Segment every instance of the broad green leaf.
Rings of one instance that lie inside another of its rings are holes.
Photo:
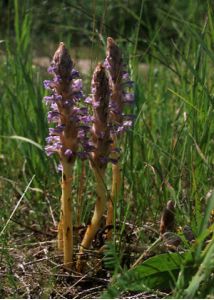
[[[107,292],[103,294],[103,298],[110,297],[119,295],[120,291],[147,291],[153,289],[158,289],[166,291],[170,290],[174,287],[181,269],[185,263],[185,268],[188,274],[192,272],[192,267],[191,265],[192,257],[190,252],[186,253],[166,253],[154,256],[150,258],[143,263],[139,266],[126,272],[119,277],[116,282],[109,287]]]

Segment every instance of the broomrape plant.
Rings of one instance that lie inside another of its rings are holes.
[[[48,71],[53,77],[53,79],[44,81],[44,87],[50,91],[50,96],[43,97],[50,110],[48,113],[48,122],[57,124],[53,128],[49,128],[49,135],[47,138],[46,154],[50,155],[57,152],[61,163],[59,168],[62,172],[62,181],[61,186],[62,190],[60,218],[58,226],[58,248],[64,252],[64,265],[67,269],[71,269],[72,265],[73,249],[73,233],[71,187],[73,172],[73,168],[76,158],[89,160],[95,177],[97,198],[94,213],[90,224],[87,229],[80,247],[80,254],[77,264],[77,269],[81,272],[83,265],[81,257],[85,249],[89,248],[99,228],[101,219],[104,213],[107,200],[107,194],[105,180],[105,175],[109,161],[114,164],[112,175],[112,193],[109,201],[106,225],[112,224],[113,214],[113,205],[112,200],[117,197],[120,189],[120,170],[118,161],[120,150],[118,146],[123,132],[132,125],[132,116],[123,114],[123,110],[125,103],[133,103],[134,99],[134,95],[128,91],[132,84],[126,71],[125,71],[120,50],[112,38],[107,38],[107,56],[103,64],[98,64],[93,74],[91,90],[91,96],[85,98],[82,91],[82,81],[79,77],[79,73],[75,69],[72,61],[64,44],[60,43],[59,47],[55,53],[50,67]],[[92,105],[93,116],[89,115],[85,103]]]

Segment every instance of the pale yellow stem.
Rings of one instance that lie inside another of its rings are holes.
[[[95,236],[99,228],[102,216],[103,216],[106,204],[106,189],[104,181],[104,177],[105,171],[104,169],[94,169],[94,172],[96,180],[96,185],[97,199],[96,201],[94,213],[91,222],[88,226],[82,242],[80,248],[80,253],[79,251],[80,256],[77,262],[77,269],[80,273],[82,271],[83,263],[81,259],[81,254],[84,254],[84,249],[88,249],[90,247],[91,243]]]
[[[60,200],[61,204],[60,213],[60,219],[58,225],[58,249],[61,251],[63,251],[63,214],[62,201],[62,197]]]
[[[62,203],[62,220],[63,244],[64,260],[64,264],[65,268],[70,269],[71,269],[72,264],[73,248],[73,224],[72,217],[71,198],[71,194],[72,172],[72,165],[69,163],[65,162],[61,164],[63,165],[62,181],[62,195],[61,199]]]
[[[118,164],[112,166],[112,185],[111,196],[109,200],[108,201],[107,214],[106,221],[106,225],[108,226],[113,224],[114,206],[115,202],[118,198],[120,192],[121,184],[121,173],[119,163],[116,163]],[[107,239],[111,239],[112,235],[112,230],[109,230],[107,234]]]
[[[81,222],[81,218],[83,206],[84,189],[84,183],[86,172],[85,167],[85,163],[83,160],[82,164],[81,177],[80,175],[79,185],[77,201],[78,205],[77,212],[77,227],[79,227]]]

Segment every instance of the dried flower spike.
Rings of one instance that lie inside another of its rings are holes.
[[[72,220],[71,197],[71,189],[73,166],[75,160],[77,156],[81,156],[81,152],[78,152],[79,138],[80,132],[83,140],[84,141],[86,134],[83,128],[80,129],[82,120],[82,110],[76,106],[79,101],[82,97],[82,82],[77,71],[73,68],[73,63],[64,44],[61,42],[58,48],[54,55],[51,66],[48,70],[53,76],[53,80],[46,80],[44,83],[45,88],[49,90],[51,94],[43,99],[50,108],[48,115],[48,122],[57,124],[54,128],[49,128],[49,134],[47,141],[46,151],[48,155],[58,152],[61,163],[60,169],[62,170],[62,182],[61,211],[60,220],[58,228],[58,247],[64,251],[64,264],[67,268],[71,267],[73,251],[73,227]]]

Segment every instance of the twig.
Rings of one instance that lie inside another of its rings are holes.
[[[50,213],[51,216],[53,221],[54,227],[58,226],[57,225],[57,223],[54,216],[52,207],[51,206],[51,205],[49,200],[46,196],[45,199],[49,207]]]
[[[144,252],[134,263],[131,267],[131,269],[132,269],[138,265],[143,259],[145,256],[146,255],[159,244],[162,239],[162,237],[159,237],[149,248],[145,251]]]

